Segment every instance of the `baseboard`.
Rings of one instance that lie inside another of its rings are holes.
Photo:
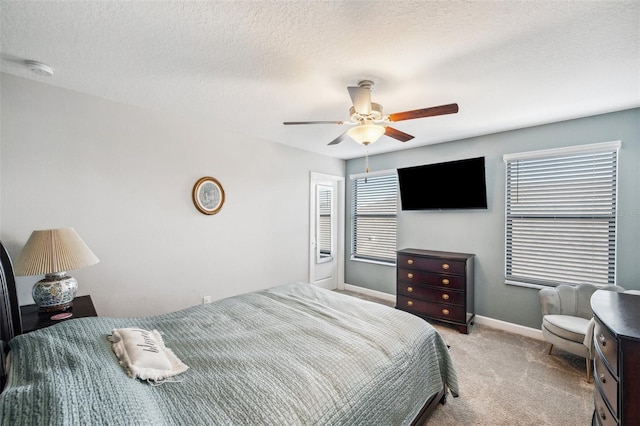
[[[538,340],[544,340],[541,330],[528,327],[487,317],[476,315],[474,321],[476,324],[480,324],[489,327],[520,335]]]
[[[396,303],[396,296],[393,294],[386,293],[357,286],[344,283],[344,290],[356,292],[365,295],[392,302]]]
[[[474,321],[477,325],[478,324],[508,332],[539,340],[544,340],[541,330],[528,327],[488,317],[476,315]],[[396,296],[391,294],[344,283],[344,289],[350,291],[396,303]]]

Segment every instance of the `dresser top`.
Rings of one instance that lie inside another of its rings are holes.
[[[420,249],[412,248],[405,248],[407,249],[398,250],[397,253],[399,254],[403,254],[418,255],[451,259],[454,258],[466,260],[467,259],[476,256],[473,254],[451,252],[437,251]]]
[[[638,340],[640,340],[640,295],[629,294],[603,290],[597,290],[591,298],[591,305],[594,315],[598,317],[616,337],[623,337]]]

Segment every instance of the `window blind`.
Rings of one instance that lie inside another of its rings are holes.
[[[332,210],[331,205],[332,191],[320,191],[318,196],[319,208],[318,207],[319,215],[319,245],[320,253],[330,255],[331,253],[331,232]]]
[[[616,247],[617,162],[619,143],[612,143],[586,145],[568,150],[548,150],[539,155],[532,153],[505,156],[506,166],[506,279],[508,283],[538,286],[555,286],[562,283],[570,284],[589,283],[597,285],[615,285]]]
[[[397,176],[394,170],[388,174],[380,175],[373,175],[352,177],[352,227],[353,231],[352,240],[352,258],[369,260],[395,264],[396,260],[396,229],[397,207]]]

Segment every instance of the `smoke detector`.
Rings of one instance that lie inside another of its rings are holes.
[[[50,77],[53,76],[53,68],[46,64],[37,61],[31,60],[26,60],[25,63],[26,65],[31,71],[40,76]]]

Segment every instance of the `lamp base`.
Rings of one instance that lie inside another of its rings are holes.
[[[47,274],[44,279],[38,282],[33,286],[32,295],[35,302],[38,306],[40,312],[49,312],[62,311],[71,307],[77,290],[77,279],[66,275],[66,271],[55,274]]]

